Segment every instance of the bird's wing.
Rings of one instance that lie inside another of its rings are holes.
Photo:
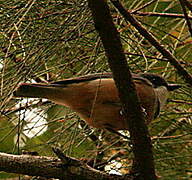
[[[91,81],[99,79],[106,79],[111,78],[109,79],[113,78],[113,77],[112,73],[99,73],[95,74],[91,74],[77,77],[73,78],[71,78],[59,81],[54,82],[48,85],[51,86],[58,86],[56,87],[63,86],[61,87],[66,86],[70,84],[80,83],[88,81]],[[151,84],[147,79],[140,76],[140,74],[138,74],[132,73],[132,76],[133,80],[139,80],[149,85],[151,85]]]

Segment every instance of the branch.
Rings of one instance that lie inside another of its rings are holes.
[[[185,6],[185,1],[183,0],[179,0],[181,6],[183,11],[184,17],[185,15],[185,19],[187,23],[188,29],[191,35],[192,38],[192,28],[190,20]]]
[[[10,173],[14,173],[27,175],[32,176],[39,176],[49,178],[65,179],[69,180],[80,179],[80,178],[86,180],[109,180],[107,179],[114,180],[122,180],[126,178],[121,176],[115,175],[110,175],[92,168],[86,164],[80,161],[73,158],[67,157],[65,157],[66,159],[65,163],[61,160],[57,158],[42,156],[19,155],[15,155],[3,153],[0,153],[0,171],[4,171]],[[127,180],[131,180],[131,178],[127,178]]]
[[[145,55],[146,58],[153,59],[160,61],[168,62],[168,60],[164,58],[158,58],[154,56],[151,56]],[[143,57],[145,56],[142,54],[134,53],[125,51],[124,54],[129,55]],[[189,63],[181,60],[180,63],[181,64],[185,65],[186,66],[192,66],[192,63]]]
[[[119,94],[119,96],[123,106],[123,111],[124,117],[129,127],[130,135],[133,145],[133,151],[139,174],[143,179],[148,180],[155,180],[156,178],[155,174],[153,158],[152,147],[147,127],[146,128],[145,122],[138,99],[135,89],[134,83],[133,83],[131,75],[126,59],[122,46],[118,32],[114,25],[113,20],[110,14],[109,8],[105,0],[100,0],[99,2],[94,0],[88,0],[88,5],[91,10],[96,30],[97,30],[101,38],[108,60],[109,65],[113,73],[113,75]],[[132,104],[132,106],[129,105]]]
[[[189,73],[187,71],[177,60],[172,54],[161,45],[155,37],[154,37],[132,16],[130,12],[126,10],[118,0],[111,0],[111,1],[113,4],[127,21],[128,21],[138,30],[140,34],[144,37],[164,56],[164,58],[167,58],[170,63],[175,67],[178,72],[178,74],[182,76],[184,80],[192,86],[192,75]]]
[[[176,18],[184,18],[186,17],[182,14],[169,13],[165,13],[153,12],[147,12],[133,11],[128,11],[132,14],[134,14],[140,16],[154,16],[161,17]],[[192,20],[192,16],[188,16],[190,20]]]
[[[192,5],[189,1],[188,3],[188,0],[183,0],[183,1],[190,11],[192,12]]]

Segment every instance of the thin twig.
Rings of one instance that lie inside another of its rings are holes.
[[[152,1],[148,2],[142,6],[132,11],[133,13],[137,13],[136,12],[141,10],[149,6],[158,0],[150,0]]]
[[[154,136],[153,135],[152,140],[162,140],[160,139],[164,140],[169,139],[174,139],[179,138],[190,134],[181,134],[181,135],[167,136]]]
[[[153,59],[160,61],[163,61],[168,62],[168,59],[162,58],[158,58],[154,56],[151,56],[145,55],[146,58]],[[127,55],[131,55],[135,56],[144,57],[142,56],[144,55],[135,53],[129,52],[123,52]],[[183,64],[187,66],[192,66],[192,64],[188,63],[189,62],[180,61],[180,64]]]
[[[192,102],[188,102],[181,100],[177,100],[169,99],[168,102],[178,103],[183,104],[192,105]]]
[[[133,11],[128,11],[132,14],[133,14],[141,16],[154,16],[161,17],[176,18],[184,18],[186,17],[182,14],[169,13],[165,13],[153,12],[143,12],[135,11],[137,12]],[[188,16],[190,20],[191,18],[192,20],[192,16]]]
[[[24,106],[20,106],[19,108],[9,109],[5,109],[4,111],[0,111],[1,114],[4,115],[8,115],[14,113],[16,113],[22,110],[24,110],[28,108],[33,108],[49,104],[51,104],[51,101],[46,101],[44,102],[40,101],[34,104],[27,104]]]

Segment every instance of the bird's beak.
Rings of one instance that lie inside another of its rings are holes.
[[[183,87],[181,85],[177,84],[168,84],[168,88],[167,86],[168,91],[173,91],[177,89]]]

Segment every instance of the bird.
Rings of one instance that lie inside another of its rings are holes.
[[[13,93],[14,97],[41,98],[45,98],[50,100],[56,104],[62,105],[68,107],[79,115],[90,126],[96,128],[103,128],[110,129],[115,131],[122,130],[128,130],[129,128],[125,120],[122,109],[122,105],[119,98],[117,89],[113,78],[112,73],[98,73],[96,74],[91,74],[73,78],[67,79],[62,80],[47,84],[43,83],[21,83],[16,89]],[[132,76],[140,104],[146,119],[146,124],[149,124],[153,119],[157,118],[160,112],[165,104],[168,97],[169,92],[177,89],[181,87],[180,85],[176,84],[169,84],[164,78],[159,75],[151,73],[140,73],[138,74],[132,73]]]

